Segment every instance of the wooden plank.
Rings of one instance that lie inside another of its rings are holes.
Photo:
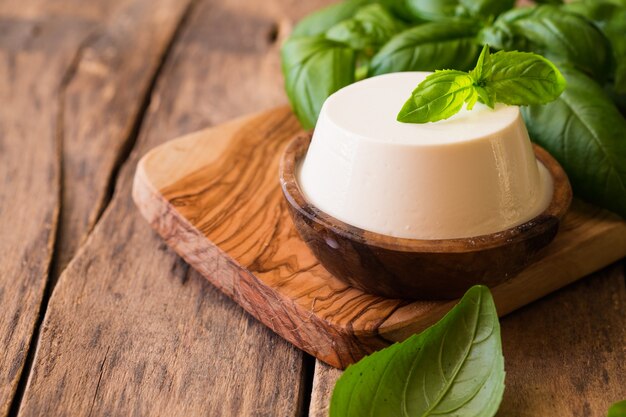
[[[0,3],[0,101],[2,108],[0,115],[0,301],[2,321],[0,319],[0,416],[7,416],[20,379],[38,320],[48,278],[60,203],[60,139],[57,123],[61,107],[59,98],[63,79],[81,42],[96,22],[68,13],[53,16],[50,4],[32,0],[6,0]],[[86,10],[94,7],[76,5],[76,10]]]
[[[72,68],[66,79],[62,99],[62,149],[63,175],[61,211],[55,265],[54,278],[58,277],[92,229],[105,206],[109,197],[111,182],[118,166],[127,155],[136,135],[134,131],[145,105],[147,93],[161,63],[161,59],[172,37],[173,31],[189,1],[162,3],[156,3],[154,8],[149,6],[151,2],[143,0],[125,1],[109,13],[81,44]]]
[[[169,245],[200,272],[257,318],[297,346],[329,364],[342,368],[392,341],[400,341],[433,323],[449,310],[455,302],[405,301],[377,297],[348,286],[334,277],[321,266],[296,231],[282,194],[277,173],[281,154],[287,143],[303,131],[289,109],[282,107],[180,138],[156,148],[141,160],[135,180],[134,197],[143,214]],[[538,260],[517,276],[493,288],[494,300],[502,316],[617,260],[626,255],[626,222],[605,211],[576,202],[563,220],[560,233]]]
[[[504,397],[498,416],[506,417],[559,416],[605,417],[610,403],[626,398],[626,389],[623,382],[626,375],[626,296],[624,266],[618,263],[581,281],[544,298],[512,314],[501,320],[506,373],[506,387]],[[340,371],[318,362],[316,366],[309,417],[327,417],[330,398],[336,381],[342,375]]]
[[[140,217],[130,199],[130,186],[135,164],[141,154],[160,142],[177,135],[246,112],[284,101],[275,33],[288,29],[294,17],[320,4],[301,5],[278,0],[256,4],[245,1],[208,1],[199,1],[164,69],[135,149],[128,164],[123,169],[111,204],[78,255],[62,275],[51,299],[43,325],[37,352],[19,415],[129,415],[298,415],[303,402],[302,353],[260,325],[194,273],[176,256],[165,247]],[[162,1],[149,3],[156,13],[168,13]]]

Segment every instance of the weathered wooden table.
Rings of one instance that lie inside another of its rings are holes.
[[[181,134],[226,121],[232,117],[284,103],[278,47],[298,17],[330,1],[267,0],[1,0],[0,5],[0,416],[199,415],[222,416],[325,416],[329,396],[339,371],[321,365],[265,328],[199,276],[165,246],[138,213],[129,195],[136,160],[152,147]],[[616,264],[509,316],[502,321],[508,384],[500,416],[604,416],[610,402],[626,398],[626,293],[623,263]],[[573,269],[585,259],[572,259]]]

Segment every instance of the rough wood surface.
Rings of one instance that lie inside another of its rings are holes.
[[[502,335],[506,374],[506,387],[504,397],[498,417],[534,417],[543,416],[566,417],[605,417],[610,404],[626,397],[624,382],[626,375],[626,296],[623,264],[618,263],[540,300],[502,319]],[[336,381],[342,372],[319,362],[316,366],[309,417],[327,417],[330,398]]]
[[[294,17],[317,5],[277,1],[256,4],[242,1],[198,1],[165,65],[130,162],[122,170],[112,202],[82,249],[61,277],[49,304],[32,370],[20,409],[20,415],[225,415],[299,415],[303,402],[303,354],[255,321],[198,276],[165,247],[140,217],[130,199],[130,182],[138,156],[155,145],[184,132],[222,121],[235,115],[275,104],[283,99],[275,34],[289,26]],[[242,89],[253,90],[257,95],[241,94]]]
[[[262,322],[297,346],[329,364],[342,368],[393,341],[402,340],[437,320],[451,307],[451,302],[416,301],[412,302],[377,297],[348,286],[323,268],[296,231],[282,193],[277,172],[282,152],[293,137],[303,132],[290,110],[283,107],[196,133],[160,146],[145,156],[139,164],[134,186],[134,197],[143,214],[152,225],[185,260]],[[610,213],[577,202],[563,220],[560,233],[539,260],[515,277],[492,288],[500,315],[508,313],[626,255],[626,223]]]
[[[60,217],[54,278],[60,275],[95,224],[109,197],[111,181],[121,160],[127,155],[135,136],[134,130],[139,121],[150,85],[157,74],[162,58],[173,36],[174,29],[180,21],[189,0],[164,2],[147,0],[123,1],[117,0],[117,5],[93,27],[80,45],[71,68],[64,81],[61,116],[63,177],[62,190],[62,208]]]
[[[52,18],[51,5],[42,2],[6,0],[0,3],[0,154],[0,397],[0,416],[7,415],[20,378],[38,320],[48,277],[60,204],[60,143],[57,123],[60,109],[59,95],[64,78],[82,39],[89,30],[89,21],[75,13],[63,13]]]

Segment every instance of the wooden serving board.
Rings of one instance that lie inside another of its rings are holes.
[[[298,123],[288,108],[284,107],[240,119],[177,139],[153,149],[139,163],[134,182],[133,196],[142,214],[173,249],[210,281],[254,316],[293,344],[332,366],[342,368],[366,355],[395,341],[400,341],[432,324],[450,309],[454,302],[413,302],[383,298],[367,294],[347,286],[328,273],[318,262],[295,231],[278,181],[278,165],[281,154],[288,141],[301,131]],[[626,256],[626,223],[609,212],[576,201],[564,221],[557,238],[543,253],[541,259],[510,280],[492,289],[500,315],[504,315],[619,259]]]

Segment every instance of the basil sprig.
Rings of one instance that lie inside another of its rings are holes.
[[[335,386],[330,404],[330,417],[439,416],[470,416],[493,417],[497,411],[503,396],[505,374],[498,317],[492,296],[485,286],[475,286],[470,289],[453,309],[435,325],[420,334],[375,353],[348,367]]]
[[[554,100],[565,90],[566,82],[559,70],[548,60],[534,53],[500,51],[491,56],[489,47],[485,45],[478,59],[476,67],[469,72],[453,70],[440,70],[430,75],[418,85],[397,116],[398,121],[408,123],[424,123],[447,119],[460,111],[465,103],[470,111],[478,100],[493,109],[495,102],[520,106],[545,104]]]

